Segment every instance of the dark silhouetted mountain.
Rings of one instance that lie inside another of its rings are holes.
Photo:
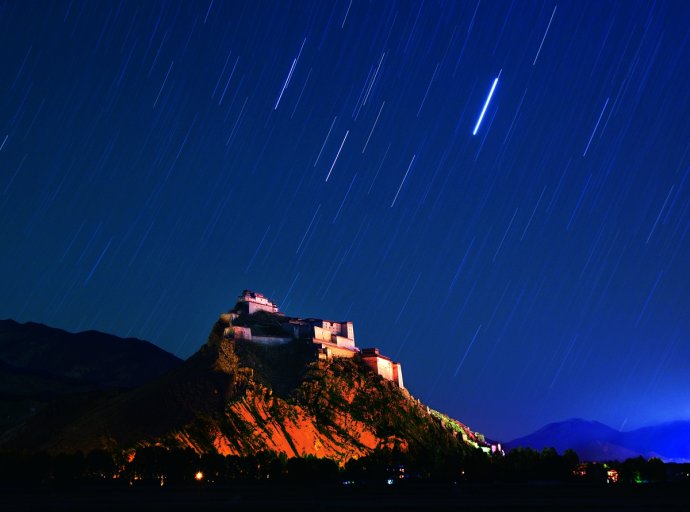
[[[108,390],[130,388],[143,384],[182,364],[180,359],[148,342],[131,338],[125,339],[95,331],[72,333],[35,323],[18,323],[12,320],[1,320],[0,328],[0,433],[4,432],[32,416],[49,404],[70,397],[70,402],[76,399],[81,402],[89,397],[99,396]]]
[[[318,360],[312,341],[298,340],[278,347],[225,338],[222,333],[229,324],[221,319],[214,326],[206,344],[183,364],[151,382],[69,410],[44,410],[5,441],[3,448],[58,452],[102,448],[124,451],[155,445],[246,456],[265,450],[296,456],[330,457],[341,462],[370,453],[378,447],[404,451],[443,454],[449,457],[466,453],[481,443],[480,438],[463,424],[432,411],[391,382],[378,376],[356,359]]]
[[[114,387],[123,388],[134,387],[159,376],[182,363],[179,358],[146,341],[133,338],[122,338],[96,331],[73,333],[32,322],[22,324],[11,320],[1,320],[0,325],[0,361],[8,366],[46,376],[96,384],[108,388]]]
[[[625,444],[632,449],[641,453],[659,457],[665,460],[683,462],[690,462],[690,421],[674,421],[641,428],[624,433]]]
[[[539,450],[551,446],[561,453],[569,448],[575,450],[582,460],[593,461],[622,460],[633,457],[642,456],[646,458],[658,457],[665,461],[685,462],[690,460],[690,421],[681,421],[650,426],[627,432],[620,432],[599,422],[580,419],[573,419],[565,421],[549,424],[533,433],[506,443],[505,448],[527,447]]]

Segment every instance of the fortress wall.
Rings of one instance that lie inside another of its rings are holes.
[[[401,364],[399,363],[394,363],[393,368],[393,374],[394,380],[402,390],[404,388],[403,378]]]
[[[252,336],[251,341],[262,344],[267,345],[281,345],[286,344],[292,341],[292,338],[282,337]]]
[[[396,382],[394,378],[393,368],[393,364],[390,360],[377,356],[363,356],[362,359],[363,363],[374,371],[379,375],[388,380]]]
[[[335,342],[338,346],[343,347],[354,349],[355,347],[355,343],[353,339],[346,338],[341,336],[335,336]]]
[[[289,335],[294,339],[296,339],[300,337],[300,327],[301,326],[290,323],[285,323],[281,324],[281,326],[282,330],[288,335]]]
[[[327,342],[332,342],[332,334],[330,330],[327,330],[317,326],[313,326],[314,335],[314,339]]]
[[[362,353],[362,362],[368,367],[384,378],[397,384],[402,390],[404,388],[401,363],[395,363],[388,358],[379,354],[377,350],[376,353],[371,352],[371,348],[369,353]]]
[[[362,361],[365,365],[378,374],[378,369],[377,362],[375,358],[366,357],[362,356]]]
[[[224,337],[231,337],[237,339],[251,340],[252,336],[251,331],[249,327],[234,326],[230,326],[224,329]]]
[[[352,322],[334,322],[323,320],[321,322],[321,328],[329,331],[333,334],[349,338],[354,339],[354,334],[352,324]]]
[[[322,322],[320,327],[325,330],[327,330],[334,334],[339,334],[340,332],[340,326],[337,322],[323,321]]]
[[[378,358],[377,359],[378,374],[384,378],[388,380],[394,381],[393,372],[393,363],[389,360]]]
[[[353,358],[358,352],[351,350],[343,348],[336,347],[330,346],[325,346],[324,349],[326,353],[328,358],[336,357],[349,358]]]
[[[272,313],[276,313],[278,308],[272,305],[264,304],[259,304],[255,302],[251,301],[247,301],[248,309],[248,314],[252,314],[258,311],[266,311]]]
[[[344,330],[343,335],[353,340],[355,339],[354,332],[353,322],[349,321],[342,326],[344,326]]]

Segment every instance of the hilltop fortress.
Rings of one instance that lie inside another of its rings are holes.
[[[280,312],[277,305],[260,293],[244,290],[240,296],[234,309],[227,314],[221,315],[221,319],[229,324],[224,331],[224,337],[232,339],[268,345],[277,345],[289,343],[299,340],[305,340],[314,344],[319,359],[326,360],[336,357],[349,358],[358,358],[374,372],[404,389],[401,364],[381,354],[377,348],[358,348],[355,343],[354,327],[351,321],[338,322],[322,319],[289,317]],[[267,325],[253,325],[246,318],[257,313],[270,314],[271,323]]]

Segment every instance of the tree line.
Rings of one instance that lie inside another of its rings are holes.
[[[690,481],[690,464],[665,464],[658,459],[633,459],[605,464],[582,464],[574,451],[570,450],[560,455],[552,447],[539,451],[521,448],[512,450],[506,454],[486,454],[480,451],[448,453],[430,451],[410,452],[383,449],[340,466],[333,460],[309,456],[289,458],[284,454],[264,451],[245,457],[212,453],[200,455],[190,449],[168,449],[161,447],[145,447],[137,449],[135,454],[113,453],[103,450],[94,450],[86,454],[79,452],[69,454],[27,453],[8,452],[0,453],[0,481],[6,483],[124,482],[130,484],[176,485],[183,484],[218,484],[241,481],[346,483],[351,484],[404,484],[410,482],[535,482],[610,481],[610,471],[614,470],[618,483],[664,482],[682,480]]]

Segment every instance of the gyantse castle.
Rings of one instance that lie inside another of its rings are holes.
[[[365,365],[384,378],[397,384],[400,388],[404,388],[401,365],[380,353],[377,348],[367,348],[359,349],[355,344],[354,328],[351,321],[340,322],[311,318],[306,319],[289,317],[280,312],[277,305],[260,293],[244,289],[234,309],[227,314],[221,315],[221,319],[230,324],[225,328],[224,337],[268,345],[277,345],[290,343],[296,340],[310,340],[317,349],[318,358],[325,360],[335,357],[352,358],[359,357]],[[262,311],[275,315],[280,333],[252,332],[252,327],[237,325],[239,319],[244,315],[251,315]]]

